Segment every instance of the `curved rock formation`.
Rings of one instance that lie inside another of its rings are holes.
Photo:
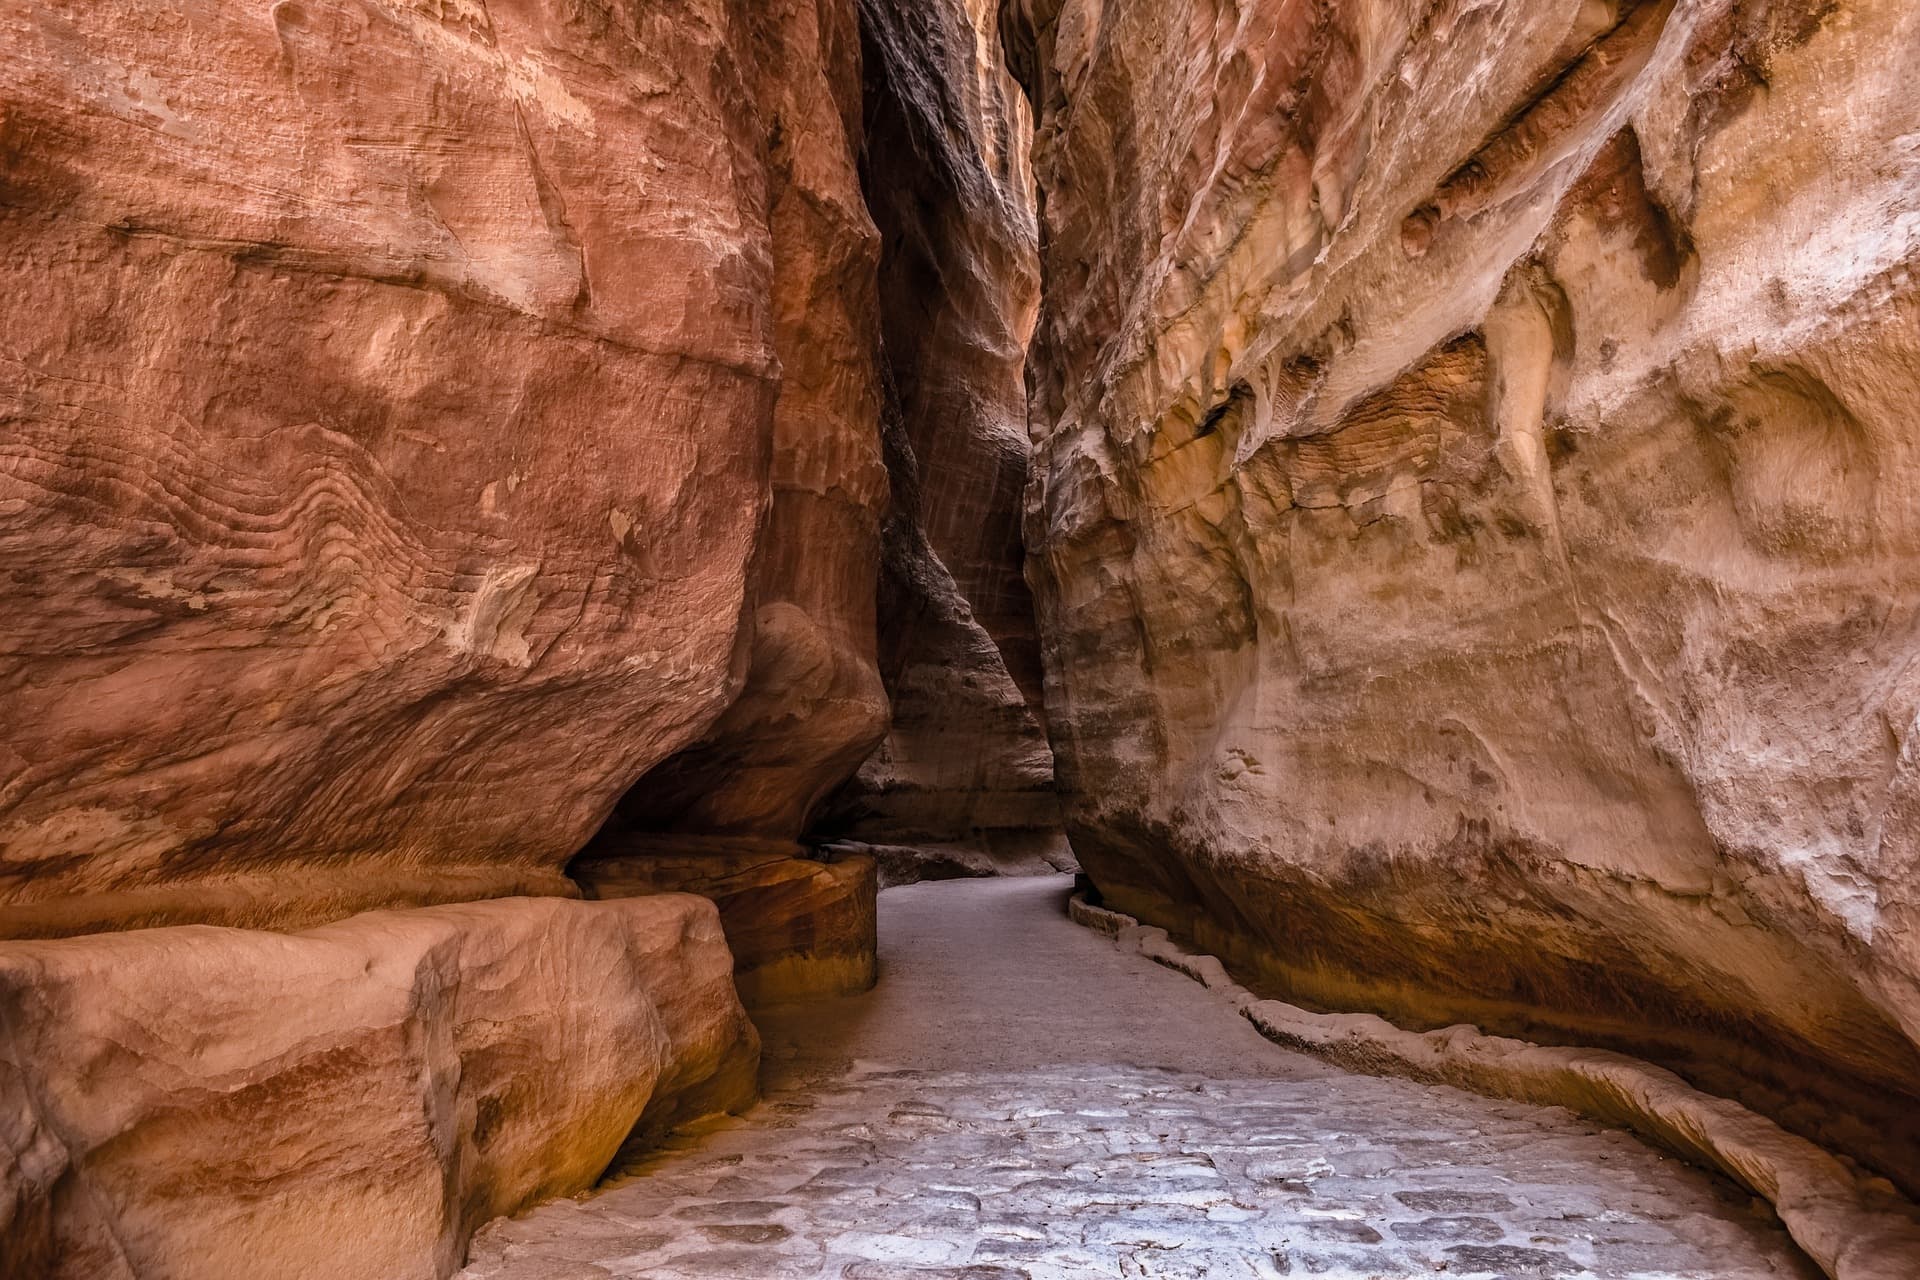
[[[728,973],[765,992],[872,980],[873,884],[866,863],[798,861],[802,839],[880,845],[885,876],[1063,864],[1054,771],[1077,853],[1114,906],[1177,931],[1299,1003],[1638,1052],[1920,1190],[1920,432],[1920,12],[1907,0],[164,0],[138,5],[52,0],[0,10],[0,1274],[443,1274],[479,1219],[590,1181],[615,1147],[683,1110],[738,1102],[753,1055]]]
[[[9,582],[0,638],[8,712],[0,758],[0,934],[18,936],[186,920],[293,925],[375,906],[570,888],[558,870],[635,778],[702,738],[763,742],[769,687],[787,718],[782,776],[713,794],[798,829],[803,808],[853,770],[885,723],[871,639],[879,465],[871,271],[876,247],[854,169],[858,46],[851,4],[698,2],[673,19],[623,6],[284,2],[13,7],[0,17],[0,239],[10,290],[0,321],[0,556]]]
[[[586,905],[560,870],[643,775],[649,804],[687,830],[729,821],[797,836],[811,808],[855,768],[885,728],[873,619],[881,505],[875,232],[860,194],[858,33],[852,0],[696,0],[672,6],[467,0],[167,0],[151,5],[34,4],[0,8],[0,594],[0,930],[1,948],[0,1270],[19,1275],[444,1275],[480,1219],[589,1184],[648,1107],[730,1105],[752,1090],[752,1049],[711,907],[685,897]],[[692,759],[699,773],[676,792],[669,762]]]
[[[1070,863],[1052,789],[1052,763],[1041,710],[1040,655],[1023,567],[1020,514],[1027,459],[1025,356],[1039,294],[1027,106],[1000,55],[997,7],[986,0],[862,0],[867,103],[863,173],[869,205],[883,236],[879,291],[890,397],[886,446],[892,485],[880,584],[880,664],[894,708],[887,738],[830,806],[815,834],[879,846],[884,880],[1055,868]]]
[[[367,914],[297,935],[192,926],[17,944],[0,950],[0,1241],[0,1274],[12,1280],[304,1277],[435,1278],[460,1266],[470,1233],[490,1218],[592,1185],[632,1130],[752,1099],[758,1040],[731,986],[732,962],[712,905],[676,894],[614,903],[500,901]]]
[[[1033,354],[1037,448],[1027,525],[1049,662],[1048,711],[1075,850],[1115,906],[1183,931],[1299,999],[1428,1026],[1470,1020],[1537,1038],[1616,1045],[1651,1056],[1920,1185],[1920,920],[1915,919],[1917,563],[1913,405],[1920,402],[1920,164],[1920,11],[1895,0],[1627,0],[1134,4],[1029,0],[1010,6],[1009,47],[1041,109],[1035,162],[1044,210],[1046,299]]]
[[[867,758],[886,731],[889,708],[875,660],[875,608],[880,519],[888,501],[888,474],[881,454],[876,279],[880,240],[864,204],[856,164],[861,112],[859,35],[852,0],[785,0],[746,8],[768,151],[767,214],[774,270],[769,319],[781,376],[772,418],[771,503],[754,562],[752,638],[743,690],[700,740],[641,780],[622,800],[613,829],[712,833],[792,840],[801,834],[825,797]]]

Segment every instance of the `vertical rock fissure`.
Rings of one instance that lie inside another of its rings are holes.
[[[1041,697],[1040,651],[1024,569],[1020,516],[1027,478],[1025,354],[1038,295],[1026,104],[1000,60],[995,9],[979,3],[861,0],[866,116],[861,177],[881,237],[879,299],[890,400],[884,428],[894,503],[883,537],[879,644],[893,718],[882,746],[829,804],[814,834],[842,849],[869,849],[880,858],[883,883],[942,876],[1052,870],[1072,865],[1058,817]]]

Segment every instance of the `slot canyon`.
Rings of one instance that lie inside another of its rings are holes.
[[[0,1280],[1080,1280],[1099,1277],[1650,1280],[1920,1280],[1920,4],[1883,0],[0,0]]]

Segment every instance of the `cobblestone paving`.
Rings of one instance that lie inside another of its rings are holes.
[[[956,966],[977,946],[986,973],[1027,947],[1043,981],[999,991],[1003,1003],[969,1022],[997,993],[942,986],[942,962],[901,968],[891,1016],[847,1025],[833,1011],[790,1011],[768,1020],[773,1087],[754,1112],[688,1132],[590,1197],[553,1203],[481,1234],[467,1280],[585,1280],[602,1277],[839,1277],[845,1280],[1051,1280],[1069,1277],[1606,1277],[1683,1280],[1818,1277],[1765,1212],[1729,1185],[1563,1111],[1492,1101],[1450,1090],[1337,1073],[1259,1042],[1273,1057],[1256,1059],[1227,1023],[1212,1034],[1248,1054],[1234,1073],[1195,1046],[1208,1071],[1178,1069],[1188,1052],[1156,1030],[1168,1021],[1188,1040],[1197,1028],[1122,1000],[1103,1013],[1092,994],[1062,1016],[1080,1039],[1033,1052],[1018,1047],[1023,1007],[1064,982],[1053,946],[1071,950],[1076,980],[1198,1004],[1198,989],[1119,951],[1048,936],[1050,917],[1030,912],[1025,933],[997,937],[993,921],[970,930],[946,917],[969,908],[968,890],[948,887],[936,922],[928,885],[905,907],[883,898],[883,919],[911,946],[916,919],[942,935]],[[1123,1018],[1137,1033],[1141,1062],[1076,1062],[1087,1032],[1103,1018]],[[802,1057],[836,1035],[856,1048],[891,1047],[915,1066]],[[929,1024],[918,1041],[899,1020],[917,1007]],[[1007,910],[1007,892],[975,891],[980,905]]]

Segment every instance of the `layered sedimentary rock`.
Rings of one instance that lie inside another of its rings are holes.
[[[800,845],[748,838],[665,836],[609,836],[591,843],[568,871],[595,900],[667,893],[695,893],[715,903],[734,961],[736,987],[749,1004],[813,995],[852,995],[872,987],[876,977],[876,874],[873,859],[854,855],[829,863],[801,856]]]
[[[1020,513],[1027,458],[1025,351],[1039,297],[1027,105],[1000,54],[997,6],[987,0],[862,0],[866,106],[863,173],[870,209],[882,234],[879,293],[889,387],[887,457],[892,483],[880,592],[880,667],[894,708],[888,737],[834,801],[816,833],[903,849],[884,864],[909,877],[954,871],[1044,870],[1069,860],[1052,791],[1052,765],[1040,709],[1040,658],[1023,566]]]
[[[713,906],[698,897],[676,895],[609,903],[510,900],[368,914],[299,934],[187,926],[7,945],[0,956],[0,1276],[39,1280],[170,1277],[369,1277],[430,1280],[459,1266],[471,1231],[490,1218],[592,1185],[635,1126],[752,1100],[758,1043],[731,984],[731,962]]]
[[[881,454],[876,275],[880,240],[862,199],[856,156],[861,123],[860,39],[851,0],[785,0],[772,6],[745,4],[762,77],[774,274],[770,319],[782,376],[772,418],[772,497],[754,568],[754,619],[744,689],[700,740],[644,778],[622,801],[614,829],[731,834],[790,840],[801,834],[827,795],[871,752],[886,730],[889,707],[875,657],[879,525],[888,501],[888,474]]]
[[[1033,0],[1009,5],[1008,48],[1037,102],[1046,297],[1033,351],[1036,449],[1027,524],[1049,663],[1048,710],[1075,849],[1110,902],[1188,932],[1295,998],[1430,1026],[1467,1019],[1536,1038],[1607,1043],[1652,1056],[1920,1185],[1920,919],[1916,919],[1920,586],[1920,432],[1920,303],[1911,278],[1920,244],[1920,11],[1897,0],[1621,0],[1143,4]]]
[[[854,768],[884,723],[871,637],[880,465],[871,285],[875,243],[856,175],[857,36],[851,3],[698,1],[668,13],[623,4],[176,3],[12,5],[0,15],[0,248],[8,294],[0,315],[0,648],[7,709],[0,754],[0,936],[180,921],[299,924],[375,906],[570,888],[558,870],[635,779],[694,743],[721,741],[731,772],[711,777],[711,803],[785,824]]]
[[[159,3],[0,5],[0,934],[2,945],[7,1118],[0,1256],[29,1273],[428,1275],[446,1271],[476,1220],[590,1181],[651,1099],[682,1098],[696,1052],[672,1045],[680,1018],[736,1019],[726,950],[705,903],[583,904],[561,868],[643,775],[657,814],[692,827],[723,817],[788,831],[867,754],[885,724],[873,625],[880,506],[876,238],[858,183],[859,41],[852,0],[698,0],[667,6],[527,0],[165,0]],[[700,751],[699,787],[675,786],[662,764]]]

